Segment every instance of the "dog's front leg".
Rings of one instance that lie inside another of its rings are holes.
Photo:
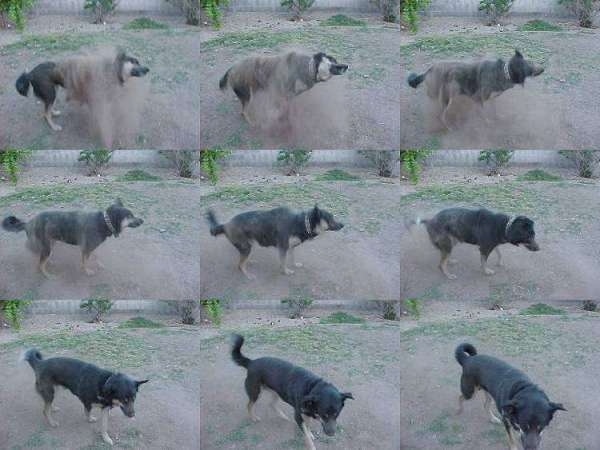
[[[55,428],[59,426],[59,423],[53,419],[51,413],[53,409],[52,404],[53,403],[45,403],[43,413],[48,423],[51,427]]]
[[[295,420],[296,422],[303,432],[305,444],[307,450],[316,450],[314,443],[314,436],[303,419],[301,412],[296,410],[295,415]]]
[[[495,252],[496,254],[498,259],[497,264],[497,266],[502,267],[503,265],[502,256],[498,247],[495,248]]]
[[[107,429],[108,429],[108,421],[110,408],[109,408],[104,407],[102,411],[102,418],[101,431],[104,442],[111,446],[115,445],[114,444],[113,440],[109,437]]]
[[[509,445],[509,449],[512,450],[518,450],[518,448],[516,440],[514,437],[512,430],[512,426],[505,420],[503,422],[507,433],[508,435]]]
[[[294,271],[287,268],[287,256],[288,248],[279,248],[279,252],[280,266],[282,274],[289,275],[290,275],[294,273]]]
[[[495,272],[491,269],[487,267],[487,261],[489,254],[489,252],[486,253],[482,252],[481,255],[481,267],[483,271],[486,275],[493,275]]]
[[[292,265],[299,268],[303,266],[303,264],[298,262],[295,262],[294,247],[291,247],[289,250],[290,259],[291,265]]]
[[[52,130],[57,131],[61,131],[62,129],[63,128],[59,125],[54,123],[52,119],[53,113],[53,104],[49,104],[45,108],[44,116],[48,124],[51,128]]]

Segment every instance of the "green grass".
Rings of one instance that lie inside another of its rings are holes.
[[[561,181],[562,179],[560,176],[554,175],[540,169],[536,169],[528,171],[524,174],[517,177],[517,180],[522,181]]]
[[[167,29],[168,27],[166,24],[158,22],[146,17],[141,17],[133,20],[126,24],[123,29],[129,30],[152,29]]]
[[[127,172],[123,175],[119,176],[116,180],[122,182],[145,181],[158,181],[162,180],[161,177],[156,176],[149,173],[143,170],[135,169],[136,170],[131,170]]]
[[[519,31],[562,31],[562,29],[559,25],[552,24],[543,20],[535,19],[536,20],[531,20],[527,22],[519,27]]]
[[[51,55],[64,52],[76,51],[84,47],[90,47],[98,44],[98,34],[65,33],[67,34],[52,34],[40,36],[33,35],[25,37],[17,42],[2,47],[3,52],[8,53],[12,53],[24,50],[32,50],[40,54]]]
[[[326,20],[320,23],[323,26],[366,26],[366,22],[362,20],[355,19],[342,14],[338,14],[330,17]]]
[[[440,442],[446,446],[451,446],[460,444],[462,441],[458,435],[464,431],[464,426],[450,420],[444,413],[428,424],[422,433],[431,434],[435,434]]]
[[[24,189],[16,193],[0,197],[0,207],[18,204],[45,206],[50,206],[62,204],[81,203],[92,206],[97,206],[103,208],[107,207],[117,197],[121,197],[126,204],[128,198],[132,198],[132,193],[128,190],[113,185],[103,184],[71,186],[58,185],[50,187],[36,187]]]
[[[353,324],[358,324],[365,323],[365,319],[353,316],[344,312],[337,312],[331,314],[327,317],[320,319],[320,323],[323,324],[346,323]]]
[[[160,328],[164,326],[161,324],[142,317],[134,317],[120,324],[118,328]]]
[[[267,48],[275,48],[281,45],[300,42],[307,37],[307,33],[299,31],[267,32],[262,31],[249,32],[227,33],[226,35],[206,41],[202,45],[202,50],[212,50],[222,48],[232,48],[240,50],[251,50]]]
[[[558,309],[546,304],[540,303],[532,305],[527,308],[520,311],[520,315],[564,315],[565,311],[561,309]]]
[[[334,169],[318,175],[314,178],[319,181],[353,181],[360,180],[360,176],[353,175],[343,170],[339,169]]]

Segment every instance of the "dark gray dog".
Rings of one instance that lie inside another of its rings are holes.
[[[444,125],[449,129],[451,128],[447,120],[447,113],[456,97],[460,95],[467,96],[483,109],[483,103],[489,99],[496,97],[517,84],[524,85],[525,79],[531,76],[535,77],[544,72],[544,68],[527,61],[519,51],[515,49],[515,53],[507,63],[501,59],[468,63],[462,62],[440,62],[433,65],[424,73],[420,75],[411,72],[408,78],[408,84],[415,89],[425,80],[427,96],[438,102],[442,110],[441,119]]]
[[[431,219],[427,220],[418,219],[407,224],[409,226],[413,224],[425,224],[428,233],[432,243],[441,253],[439,268],[448,279],[455,279],[456,275],[449,273],[447,267],[448,262],[456,262],[449,259],[453,248],[457,243],[462,242],[479,246],[482,269],[486,275],[491,275],[495,272],[487,266],[487,260],[490,253],[495,250],[498,257],[498,266],[502,265],[502,260],[498,245],[509,243],[518,246],[522,243],[529,251],[538,251],[539,247],[535,240],[534,221],[524,216],[518,216],[512,219],[507,214],[494,213],[486,209],[471,210],[464,208],[450,208],[441,211]]]

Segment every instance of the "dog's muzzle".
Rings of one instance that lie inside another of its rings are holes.
[[[326,435],[331,436],[335,435],[336,429],[336,422],[335,420],[331,420],[326,422],[325,421],[321,421],[323,430],[324,431]]]
[[[535,432],[531,432],[527,433],[521,433],[521,441],[524,450],[538,450],[541,441],[541,437],[539,433]]]
[[[149,71],[149,68],[140,66],[138,67],[134,67],[131,71],[131,76],[136,77],[142,77],[146,75]]]
[[[331,225],[329,229],[329,230],[333,231],[337,231],[343,228],[344,226],[344,224],[339,222],[336,222],[332,224]]]
[[[136,219],[128,223],[128,227],[133,228],[135,228],[143,224],[144,223],[143,219],[139,218],[136,218]]]
[[[535,240],[531,240],[533,241],[524,244],[524,245],[528,250],[533,251],[538,251],[541,249]]]
[[[330,73],[333,75],[340,75],[346,72],[347,71],[349,66],[345,64],[332,64],[330,67]]]

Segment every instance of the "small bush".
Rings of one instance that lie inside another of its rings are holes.
[[[558,153],[571,162],[578,171],[578,175],[584,178],[589,178],[593,177],[595,170],[600,162],[600,152],[596,150],[562,150]]]
[[[153,20],[149,18],[145,17],[140,17],[142,18],[137,18],[131,21],[122,28],[125,29],[134,30],[147,29],[167,29],[168,27],[167,25]]]
[[[15,329],[20,329],[23,318],[25,311],[31,303],[30,301],[20,300],[0,300],[0,310],[2,314],[9,324]]]
[[[527,22],[523,25],[519,27],[519,31],[561,31],[562,29],[561,27],[547,22],[543,20],[535,19],[536,20],[531,20]]]
[[[231,151],[227,150],[214,149],[212,150],[206,149],[200,151],[200,165],[201,169],[206,175],[209,179],[212,184],[216,184],[218,180],[219,173],[221,169],[220,166],[219,161],[231,155]]]
[[[199,151],[195,150],[165,150],[159,152],[172,163],[180,177],[187,178],[191,178],[200,160]]]
[[[277,164],[284,168],[286,175],[290,176],[293,175],[299,175],[308,163],[312,156],[312,151],[306,150],[280,150],[277,157]]]
[[[200,302],[202,309],[206,314],[211,323],[218,326],[222,323],[223,309],[223,305],[221,299],[208,299],[206,300],[201,300]]]
[[[321,324],[336,324],[340,323],[359,324],[365,323],[365,319],[358,317],[353,316],[344,312],[337,312],[331,314],[327,317],[319,319]]]
[[[159,323],[150,320],[143,317],[134,317],[120,324],[118,328],[160,328],[164,326]]]
[[[196,321],[200,307],[200,302],[192,300],[187,300],[183,301],[166,301],[171,307],[180,317],[182,323],[185,324],[191,325],[196,323]]]
[[[118,6],[119,0],[85,0],[84,7],[85,10],[89,10],[93,16],[93,23],[98,24],[104,23],[107,16],[114,13]]]
[[[211,24],[216,28],[220,28],[222,24],[222,17],[221,8],[228,6],[228,0],[201,0],[201,6],[203,10],[210,20]]]
[[[18,181],[18,177],[26,160],[30,157],[32,153],[30,150],[6,149],[0,151],[0,163],[4,172],[6,173],[10,181],[15,185]]]
[[[558,3],[563,6],[577,17],[578,22],[581,27],[588,28],[592,28],[594,15],[600,8],[600,0],[558,0]]]
[[[483,11],[486,16],[486,21],[487,25],[494,25],[498,24],[500,19],[506,15],[509,11],[513,4],[513,0],[480,0],[479,7],[479,11]]]
[[[388,320],[398,320],[399,302],[397,301],[374,301],[383,319]]]
[[[583,310],[593,312],[597,311],[598,307],[597,303],[595,301],[589,300],[585,300],[582,306]]]
[[[355,181],[360,180],[360,176],[353,175],[343,170],[339,169],[334,169],[328,171],[323,174],[318,175],[318,176],[314,178],[318,181]]]
[[[143,170],[139,169],[133,169],[135,170],[130,170],[123,175],[119,176],[116,181],[123,182],[147,181],[150,182],[161,181],[161,177],[153,175]]]
[[[525,309],[520,312],[521,315],[560,315],[565,314],[565,310],[555,308],[549,305],[541,303],[536,304],[532,305]]]
[[[399,8],[402,20],[406,22],[411,32],[416,32],[418,28],[419,13],[430,6],[431,0],[400,0],[399,4]],[[391,22],[395,22],[398,9],[398,0],[370,0],[380,4],[379,8],[383,13],[384,21]]]
[[[80,152],[78,159],[79,162],[83,162],[87,168],[88,176],[100,176],[108,166],[109,163],[112,157],[112,151],[104,149],[98,150],[84,150]]]
[[[401,166],[405,169],[408,174],[409,181],[415,185],[419,182],[423,164],[432,153],[432,150],[422,149],[416,149],[414,150],[401,150],[400,153]]]
[[[292,12],[293,16],[293,20],[299,20],[302,18],[302,14],[314,5],[315,0],[281,0],[280,4],[282,7],[286,7]]]
[[[418,299],[413,298],[411,299],[406,299],[403,301],[403,305],[406,311],[411,315],[418,319],[421,316],[422,312],[422,304],[420,300]]]
[[[13,22],[18,30],[23,30],[25,26],[27,13],[34,5],[36,0],[0,0],[0,20],[4,15],[12,22]]]
[[[80,308],[85,310],[89,313],[94,315],[92,322],[99,323],[103,321],[103,317],[110,311],[113,305],[114,305],[112,301],[105,299],[91,299],[87,300],[83,300],[80,305]]]
[[[522,175],[517,178],[519,181],[561,181],[562,179],[560,176],[554,175],[540,169],[535,169],[529,171]]]
[[[359,154],[369,160],[376,169],[379,176],[384,177],[391,177],[393,174],[393,169],[400,156],[397,150],[359,150]]]
[[[321,25],[326,26],[366,26],[366,22],[362,20],[355,19],[342,14],[338,14],[330,17],[321,23]]]
[[[281,300],[281,303],[287,306],[289,318],[294,319],[303,317],[305,312],[308,310],[313,303],[313,299],[306,296],[295,296]]]
[[[200,13],[201,9],[200,0],[166,0],[167,2],[172,4],[178,8],[184,13],[186,20],[186,24],[191,25],[200,25]]]
[[[514,153],[514,150],[482,150],[479,155],[478,160],[484,162],[488,169],[488,176],[496,175],[500,175],[502,170],[508,166],[511,159]]]

